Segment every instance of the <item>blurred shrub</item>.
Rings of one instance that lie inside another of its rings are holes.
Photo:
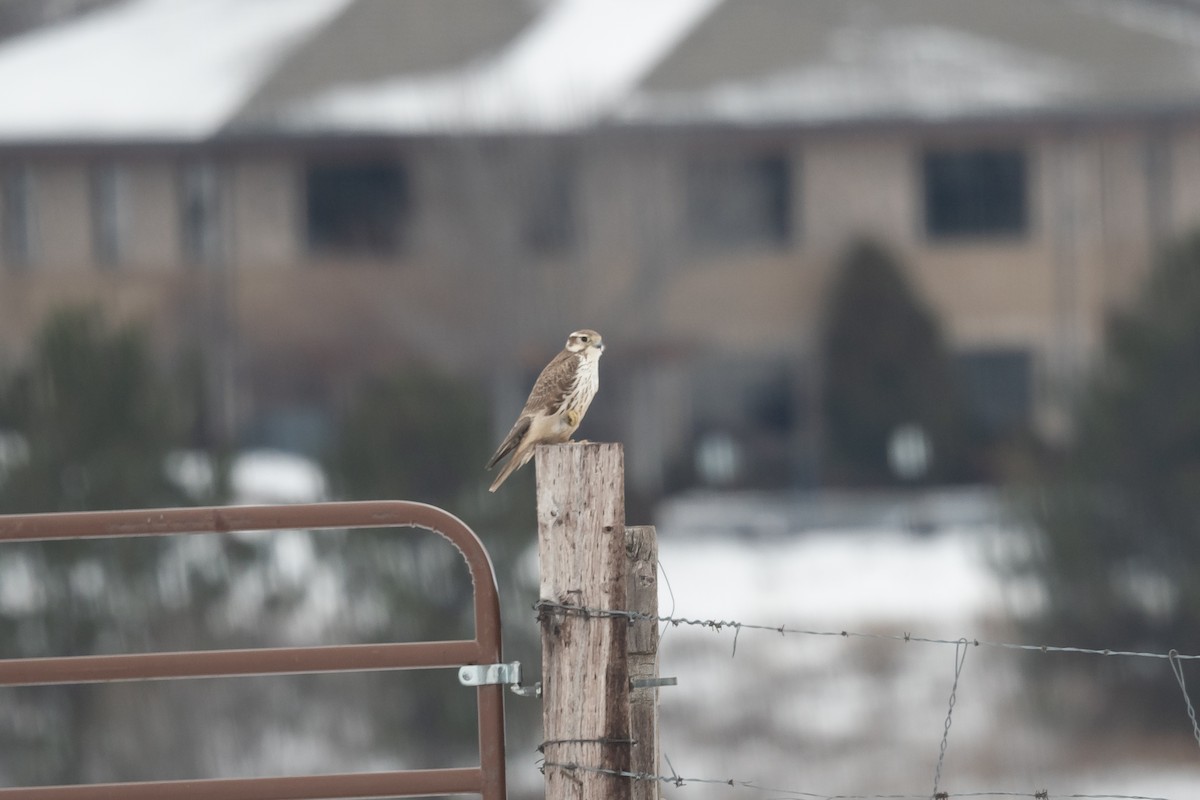
[[[413,367],[361,385],[343,416],[327,465],[335,492],[346,499],[412,499],[453,508],[469,490],[483,482],[482,466],[490,453],[487,408],[481,390],[429,369]]]
[[[484,540],[495,568],[508,622],[505,638],[509,658],[518,658],[536,675],[536,630],[529,610],[537,595],[520,568],[519,560],[534,540],[533,495],[524,482],[512,481],[497,496],[485,492],[492,475],[483,469],[494,443],[489,429],[487,397],[481,386],[423,367],[407,366],[359,385],[342,414],[325,464],[337,499],[403,499],[438,505],[463,518]],[[344,603],[351,608],[383,608],[373,631],[369,624],[360,631],[364,641],[391,636],[419,641],[473,636],[471,590],[460,555],[441,539],[404,533],[374,536],[357,532],[343,538],[319,537],[323,560],[344,580]],[[459,702],[464,689],[444,671],[421,671],[410,678],[417,690],[398,698],[385,709],[381,735],[403,743],[406,751],[419,753],[423,764],[452,752],[464,756],[474,745],[474,709]],[[527,733],[536,723],[527,715],[521,724]]]
[[[821,406],[824,420],[823,469],[825,483],[879,486],[898,482],[888,463],[889,438],[902,426],[919,426],[931,444],[932,458],[924,479],[931,482],[963,480],[972,476],[967,463],[969,432],[967,417],[949,354],[934,315],[912,291],[897,260],[879,244],[863,240],[852,245],[839,263],[822,337]]]
[[[9,470],[0,486],[0,509],[6,512],[37,512],[178,505],[186,498],[165,477],[162,464],[169,450],[183,445],[188,422],[184,397],[154,363],[145,332],[133,327],[108,330],[97,310],[69,308],[52,315],[38,334],[28,362],[5,380],[0,390],[0,427],[19,434],[27,446],[27,458]]]

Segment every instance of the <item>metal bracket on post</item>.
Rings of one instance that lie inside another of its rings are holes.
[[[630,680],[630,689],[655,688],[677,685],[677,678],[673,677],[656,677],[654,678],[634,678]]]
[[[520,662],[515,662],[483,665],[463,665],[459,671],[459,680],[462,685],[472,687],[487,685],[507,685],[514,694],[524,697],[541,697],[541,682],[527,687],[522,685],[522,670]]]

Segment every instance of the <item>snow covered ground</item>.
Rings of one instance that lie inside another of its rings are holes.
[[[996,568],[1026,546],[1026,534],[997,514],[990,494],[944,495],[929,516],[929,498],[896,499],[870,508],[847,501],[844,514],[821,513],[826,528],[806,527],[815,519],[811,502],[753,497],[694,498],[666,506],[660,516],[660,613],[687,618],[727,620],[816,631],[1015,641],[1014,617],[1036,610],[1041,601],[1035,586],[1007,583]],[[792,793],[930,796],[955,675],[956,646],[881,638],[826,636],[668,625],[660,648],[661,674],[678,677],[678,686],[661,689],[662,770],[687,777],[751,781],[773,792],[698,783],[665,792],[681,797],[786,796]],[[1200,795],[1200,757],[1181,701],[1177,728],[1160,740],[1135,739],[1127,731],[1079,728],[1078,722],[1045,714],[1044,695],[1025,684],[1024,659],[1068,657],[983,646],[966,649],[938,788],[956,793],[983,792],[1121,794],[1184,800]],[[864,517],[893,519],[891,524],[861,524]],[[1054,708],[1070,708],[1070,698],[1058,697]],[[923,519],[916,531],[898,520]],[[1164,661],[1163,680],[1174,681]]]

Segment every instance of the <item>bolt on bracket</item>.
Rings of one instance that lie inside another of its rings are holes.
[[[514,694],[525,697],[541,697],[541,682],[528,687],[522,685],[522,670],[520,662],[515,662],[483,665],[465,665],[459,668],[459,680],[461,685],[472,687],[488,685],[507,685]]]

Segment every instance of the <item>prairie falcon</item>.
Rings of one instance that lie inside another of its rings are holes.
[[[578,427],[598,388],[598,362],[605,348],[601,335],[589,328],[570,333],[564,348],[540,373],[515,424],[485,467],[491,470],[507,453],[512,455],[488,490],[494,492],[512,473],[530,460],[538,444],[556,444],[568,441]]]

